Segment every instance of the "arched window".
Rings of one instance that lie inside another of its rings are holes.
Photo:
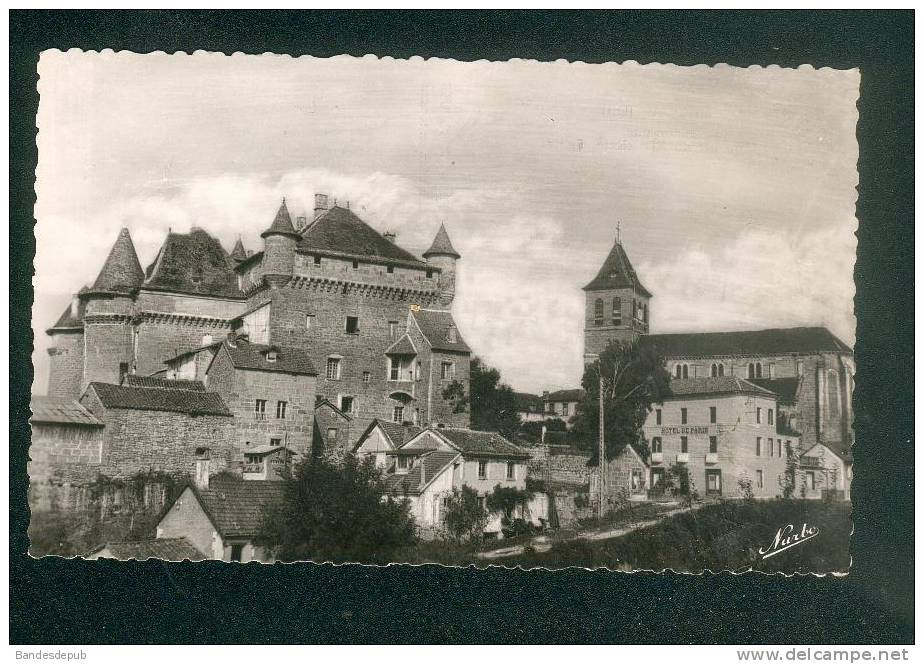
[[[721,377],[725,376],[724,375],[724,364],[719,363],[718,368],[718,375]]]
[[[612,301],[612,325],[617,326],[622,325],[621,297],[614,297]]]
[[[761,362],[760,364],[759,362],[755,364],[755,377],[757,378],[761,378],[762,376],[762,369]]]
[[[749,363],[748,366],[747,375],[748,379],[752,379],[755,378],[755,367],[754,363]]]
[[[682,367],[680,364],[676,364],[678,365],[675,365],[675,378],[679,379],[680,377],[681,379],[682,371]]]
[[[604,304],[603,299],[599,298],[595,300],[594,311],[594,319],[595,325],[600,326],[603,324],[604,310]]]
[[[713,363],[711,366],[711,371],[710,373],[711,377],[720,377],[724,376],[724,364],[720,363]]]
[[[689,376],[689,369],[688,365],[684,364],[683,367],[683,373],[682,371],[683,378],[688,378]]]
[[[675,378],[684,378],[684,379],[689,377],[689,366],[686,364],[676,364],[675,367]]]

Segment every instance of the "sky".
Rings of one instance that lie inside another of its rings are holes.
[[[270,223],[283,195],[294,215],[311,208],[316,191],[339,199],[380,232],[395,231],[399,245],[420,254],[443,222],[461,255],[454,312],[461,332],[473,350],[519,392],[579,386],[582,371],[584,296],[581,287],[593,278],[613,244],[617,230],[643,284],[653,293],[650,317],[652,333],[825,325],[850,345],[855,341],[854,286],[858,70],[799,69],[513,61],[504,62],[338,57],[327,59],[270,55],[100,52],[44,51],[39,62],[39,88],[34,329],[35,393],[46,391],[50,340],[46,333],[81,286],[92,283],[121,227],[129,228],[144,268],[152,261],[168,230],[206,229],[230,249],[239,234],[248,248],[260,250],[259,233]]]

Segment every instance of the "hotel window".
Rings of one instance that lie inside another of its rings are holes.
[[[255,402],[255,419],[261,420],[265,419],[266,415],[266,400],[258,399]]]
[[[394,406],[393,411],[393,422],[398,423],[403,423],[404,419],[404,406]]]
[[[487,473],[488,461],[478,461],[478,479],[487,479]]]
[[[595,326],[603,326],[604,310],[604,301],[599,298],[595,300],[594,311],[594,322]]]
[[[612,301],[612,325],[617,326],[622,325],[621,306],[621,298],[615,297]]]
[[[777,439],[777,455],[778,457],[782,457],[782,439]]]
[[[768,438],[767,445],[767,453],[769,457],[773,457],[774,455],[774,442],[772,438]]]
[[[774,423],[774,413],[773,409],[768,409],[767,414],[768,424],[773,425]]]
[[[681,408],[681,424],[687,424],[687,408]]]
[[[286,419],[287,401],[277,401],[276,416],[277,419]]]
[[[270,441],[270,445],[273,447],[277,447],[281,446],[282,442],[281,438],[271,438]]]
[[[453,378],[455,374],[454,367],[454,363],[450,362],[441,362],[441,380],[449,380]]]
[[[681,453],[688,453],[688,437],[686,436],[681,436]]]
[[[709,453],[716,454],[718,446],[717,436],[709,436]]]
[[[369,383],[371,379],[371,374],[369,371],[365,371],[364,370],[362,379],[364,383]]]
[[[349,334],[355,334],[359,332],[358,317],[352,316],[347,316],[345,322],[345,332]]]
[[[659,437],[653,437],[652,440],[651,449],[652,453],[658,453],[662,452],[662,439]]]
[[[507,462],[506,467],[506,478],[509,480],[514,480],[516,479],[515,475],[515,471],[516,465],[514,462]]]
[[[756,410],[756,421],[759,425],[762,422],[761,409],[759,406]]]
[[[721,471],[710,469],[706,471],[706,492],[709,494],[721,494]]]
[[[397,329],[397,325],[398,325],[397,321],[388,321],[389,331],[389,337],[393,339],[396,335]]]
[[[341,375],[341,360],[338,358],[328,358],[326,369],[326,377],[330,380],[339,380]]]
[[[656,412],[656,424],[661,426],[662,422],[662,410],[660,409],[656,409],[655,414]]]
[[[761,451],[762,441],[761,437],[757,437],[756,440],[756,456],[761,456]]]
[[[764,488],[764,474],[762,470],[757,470],[757,487],[761,489]]]
[[[349,414],[353,412],[354,398],[351,396],[340,396],[340,410],[344,413]]]
[[[715,406],[709,408],[709,420],[712,424],[716,423],[717,419],[717,410]]]

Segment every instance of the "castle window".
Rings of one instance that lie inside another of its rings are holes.
[[[455,375],[455,366],[453,362],[445,362],[445,361],[441,363],[441,380],[451,380]]]
[[[311,329],[313,325],[314,321],[314,315],[312,314],[306,314],[306,329]]]
[[[275,351],[268,351],[266,354],[266,358],[267,362],[274,363],[277,361],[277,352]]]
[[[681,424],[687,424],[688,416],[688,412],[687,408],[681,408]]]
[[[689,377],[689,366],[686,364],[676,364],[675,367],[675,378],[681,378],[685,379]]]
[[[326,376],[328,380],[339,380],[341,375],[341,359],[332,357],[327,359]]]
[[[255,419],[260,420],[265,419],[266,415],[266,400],[261,399],[257,399],[255,402]]]
[[[281,438],[271,438],[270,441],[270,445],[274,447],[277,447],[281,446],[282,442]]]
[[[392,421],[396,423],[403,423],[404,419],[404,406],[393,406]]]
[[[277,401],[276,416],[277,419],[286,419],[287,403],[286,401]]]
[[[321,260],[322,262],[321,256],[315,256],[313,257],[313,261],[314,265],[321,265]]]
[[[124,383],[126,377],[129,373],[129,364],[124,362],[119,364],[119,384]]]
[[[389,265],[388,267],[387,265],[387,273],[391,274],[394,273],[394,266]]]
[[[398,321],[388,321],[389,331],[389,337],[393,338],[396,336]]]
[[[347,316],[345,322],[345,332],[349,334],[355,334],[359,332],[358,317],[352,316]]]
[[[341,395],[340,400],[340,409],[343,413],[349,414],[353,412],[354,398],[351,396]]]
[[[426,273],[426,278],[432,278],[433,274],[433,271],[431,270],[427,270]]]
[[[612,301],[612,325],[617,326],[622,325],[621,298],[615,297]]]
[[[338,432],[338,428],[328,428],[326,432],[326,439],[329,446],[337,442]]]
[[[761,363],[748,363],[748,379],[761,378],[762,374],[762,368]]]
[[[594,322],[595,326],[603,326],[604,310],[604,303],[602,299],[599,298],[595,300],[594,309]]]
[[[359,262],[357,261],[353,261],[352,265],[353,269],[358,269],[359,267]]]
[[[400,377],[401,363],[399,359],[394,357],[389,357],[389,380],[394,381],[398,381]]]
[[[368,371],[364,371],[363,374],[363,382],[365,383],[369,383],[371,379],[371,373]]]

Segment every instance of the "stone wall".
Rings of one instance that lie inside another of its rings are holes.
[[[84,335],[82,330],[71,332],[55,332],[52,336],[54,346],[48,349],[50,360],[48,383],[48,396],[76,399],[80,394],[84,368]]]
[[[319,454],[336,455],[352,450],[352,444],[365,430],[354,430],[353,423],[350,419],[343,416],[326,404],[322,404],[315,409],[314,416],[314,431],[313,436],[315,452]]]

